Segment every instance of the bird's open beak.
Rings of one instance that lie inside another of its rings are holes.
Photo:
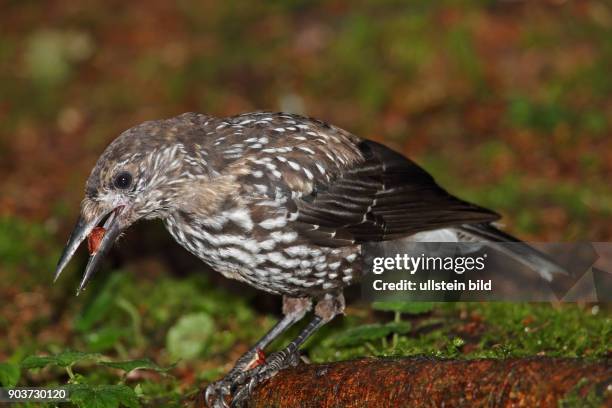
[[[128,224],[124,222],[125,206],[119,206],[108,212],[102,214],[89,222],[81,215],[76,224],[70,236],[58,263],[54,279],[56,281],[65,267],[69,262],[80,245],[103,220],[104,235],[97,247],[90,248],[91,252],[84,274],[77,291],[77,295],[84,289],[87,283],[93,275],[99,268],[102,260],[105,255],[110,249],[115,241]]]

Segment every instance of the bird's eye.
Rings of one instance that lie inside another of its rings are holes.
[[[127,172],[122,172],[115,176],[114,183],[115,187],[119,189],[126,189],[130,187],[131,187],[133,178],[131,174]]]

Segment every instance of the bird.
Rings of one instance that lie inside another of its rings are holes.
[[[227,278],[237,280],[269,293],[282,296],[282,318],[248,351],[240,358],[226,376],[206,387],[205,400],[210,407],[242,406],[256,385],[299,361],[299,347],[319,328],[345,311],[343,289],[357,282],[367,272],[363,266],[364,244],[394,242],[407,238],[424,239],[423,234],[450,233],[462,241],[503,242],[522,242],[494,226],[500,217],[496,212],[456,197],[438,185],[430,174],[410,159],[379,143],[359,137],[341,128],[317,119],[290,113],[259,111],[221,118],[199,113],[185,113],[172,118],[144,122],[121,133],[102,153],[87,180],[79,217],[60,258],[55,274],[56,281],[83,241],[88,240],[91,254],[77,292],[83,290],[118,237],[138,220],[161,219],[169,233],[181,246]],[[270,343],[312,311],[312,317],[299,334],[283,349],[265,356],[263,352]],[[525,243],[517,258],[547,276],[556,266]]]

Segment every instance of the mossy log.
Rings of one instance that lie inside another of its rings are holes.
[[[612,406],[612,365],[609,360],[589,361],[579,359],[535,357],[522,359],[445,360],[429,358],[408,358],[364,359],[325,364],[303,364],[283,371],[254,390],[248,407],[471,407],[509,407]]]

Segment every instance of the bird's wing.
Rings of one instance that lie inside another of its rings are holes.
[[[297,217],[295,221],[302,235],[321,245],[339,246],[362,242],[394,240],[423,231],[465,224],[490,222],[499,219],[499,215],[491,211],[452,196],[439,186],[429,174],[413,162],[383,145],[370,141],[362,141],[359,146],[365,161],[346,170],[329,182],[316,184],[312,193],[295,201]]]

